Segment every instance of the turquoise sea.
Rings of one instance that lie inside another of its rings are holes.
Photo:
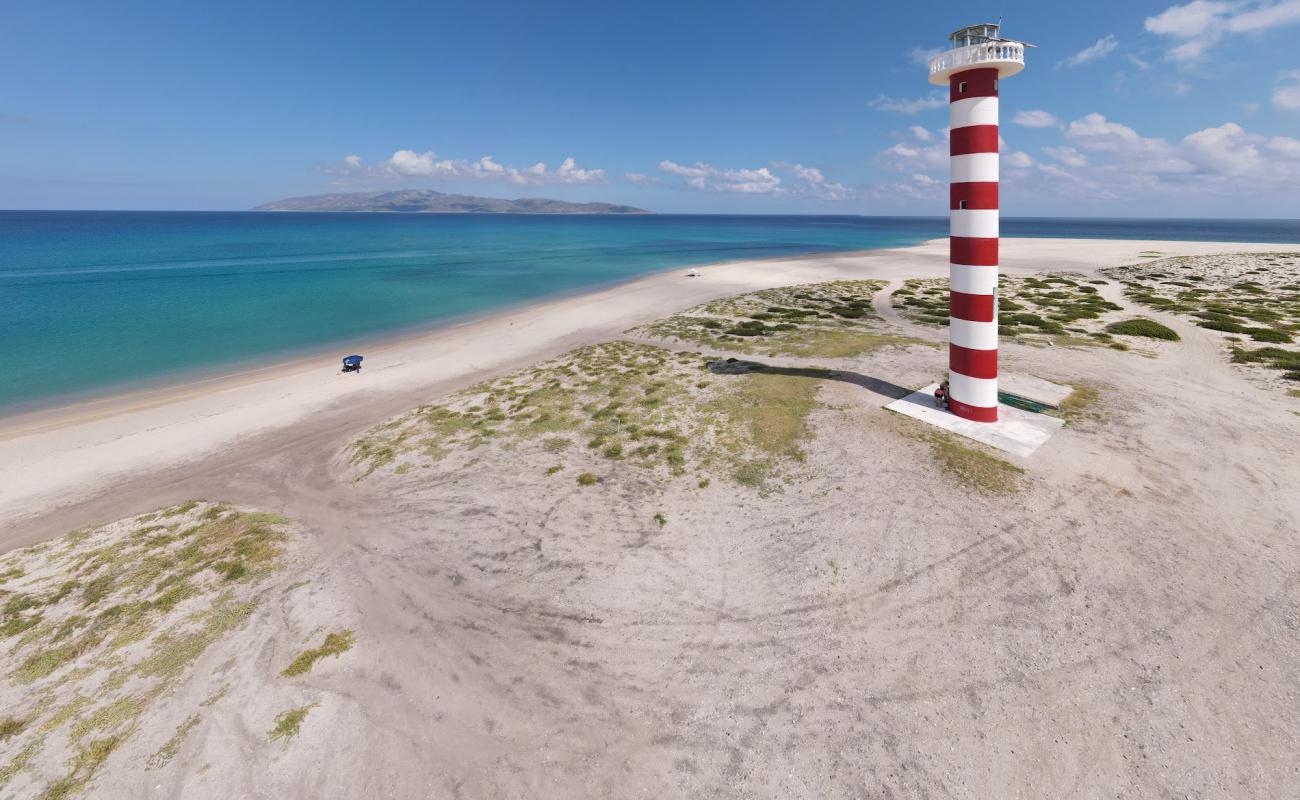
[[[947,218],[894,218],[843,216],[577,216],[153,212],[0,212],[0,414],[236,367],[241,364],[336,349],[339,356],[364,348],[365,341],[397,332],[420,329],[514,304],[618,282],[663,269],[727,260],[907,245],[947,234]],[[1003,220],[1003,235],[1300,242],[1300,221],[1050,220]]]

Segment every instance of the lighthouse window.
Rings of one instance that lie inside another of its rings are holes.
[[[960,82],[958,89],[959,93],[967,93],[967,86],[968,86],[967,82]]]
[[[959,200],[959,209],[968,209],[968,200]]]

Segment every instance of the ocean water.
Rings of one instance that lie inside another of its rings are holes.
[[[947,234],[947,219],[832,216],[582,216],[145,212],[14,212],[0,212],[0,414],[273,359],[336,348],[340,357],[383,335],[423,328],[514,304],[626,280],[662,269],[728,260],[906,245]],[[1300,242],[1299,222],[1006,219],[1003,235]]]

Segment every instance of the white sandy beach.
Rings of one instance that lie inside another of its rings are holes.
[[[204,458],[219,464],[276,452],[306,436],[334,430],[340,438],[428,398],[584,344],[617,338],[625,329],[713,298],[782,285],[851,278],[903,279],[946,276],[946,240],[936,240],[917,247],[783,259],[731,262],[700,268],[700,278],[685,278],[686,269],[673,269],[606,290],[543,303],[427,334],[369,348],[363,374],[343,376],[332,358],[302,360],[223,377],[0,420],[0,531],[0,551],[56,533],[81,516],[50,513],[101,498],[99,519],[132,511],[115,500],[122,485],[150,485],[157,500],[180,497],[166,489],[179,476],[204,471]],[[1030,274],[1044,269],[1085,271],[1137,261],[1142,251],[1194,254],[1278,250],[1279,245],[1108,240],[1004,239],[1002,262],[1006,274]]]

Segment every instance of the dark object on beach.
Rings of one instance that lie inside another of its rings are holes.
[[[359,372],[361,369],[361,363],[364,357],[360,355],[350,355],[342,359],[343,367],[343,372]]]
[[[949,380],[943,380],[935,390],[934,393],[936,407],[945,409],[949,407],[950,393]]]

